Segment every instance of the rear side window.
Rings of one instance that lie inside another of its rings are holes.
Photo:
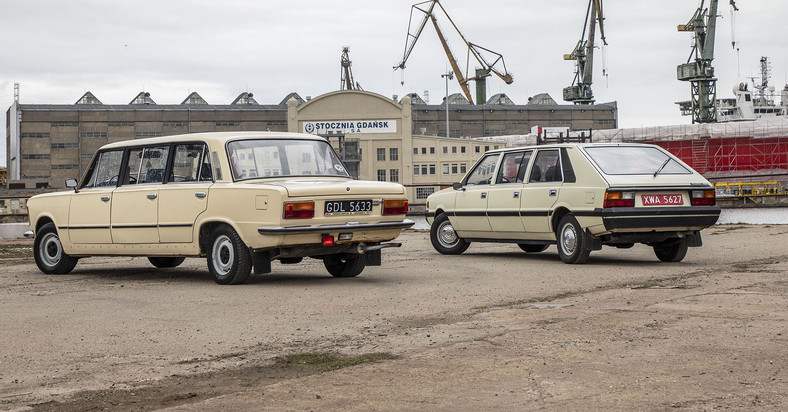
[[[693,172],[685,167],[672,156],[655,147],[645,146],[601,146],[599,147],[586,147],[585,150],[594,162],[604,173],[609,175],[668,174],[689,174]]]
[[[558,182],[562,181],[562,169],[559,154],[559,150],[555,149],[551,149],[547,150],[539,150],[537,154],[529,176],[529,183],[554,182]]]
[[[211,181],[211,167],[208,161],[208,154],[207,149],[204,144],[180,144],[175,146],[173,157],[173,165],[168,182],[182,182]]]

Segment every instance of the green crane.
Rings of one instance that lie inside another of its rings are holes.
[[[705,0],[701,0],[700,5],[693,16],[687,24],[678,25],[677,29],[681,32],[693,32],[695,41],[687,63],[677,66],[677,79],[681,81],[689,81],[691,85],[691,106],[693,123],[709,123],[717,121],[716,102],[716,80],[712,63],[714,56],[714,49],[718,0],[710,0],[708,9],[704,9]],[[735,2],[730,0],[730,4],[735,8]]]
[[[576,66],[575,76],[572,85],[563,89],[563,100],[578,104],[594,104],[594,98],[591,87],[593,70],[593,58],[595,34],[597,22],[599,26],[601,39],[604,45],[608,45],[605,39],[603,21],[602,0],[589,0],[583,31],[581,38],[572,52],[563,56],[564,60],[576,60]]]

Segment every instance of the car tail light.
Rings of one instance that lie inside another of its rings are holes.
[[[604,208],[621,207],[634,207],[635,203],[635,192],[610,191],[605,193],[604,205],[603,206]]]
[[[325,246],[332,246],[335,244],[335,240],[333,236],[327,234],[323,234],[322,237],[322,245]]]
[[[405,199],[392,199],[390,200],[383,200],[383,206],[382,215],[400,215],[408,213],[408,201]]]
[[[701,191],[691,191],[691,202],[693,206],[712,206],[716,205],[716,194],[714,190],[705,190]]]
[[[284,202],[284,210],[283,217],[286,219],[296,219],[313,218],[315,211],[315,205],[314,201],[310,201],[306,202]]]

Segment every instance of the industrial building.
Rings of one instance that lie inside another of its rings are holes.
[[[497,142],[480,142],[471,138],[507,134],[527,133],[533,125],[560,126],[582,130],[611,128],[617,125],[617,108],[615,103],[599,105],[559,105],[547,94],[537,95],[524,105],[514,104],[506,95],[495,95],[484,105],[471,105],[459,95],[448,97],[449,137],[446,137],[446,104],[426,105],[418,95],[406,96],[398,100],[361,90],[341,90],[305,100],[295,93],[287,95],[277,104],[259,104],[251,93],[242,93],[228,105],[210,104],[194,91],[179,104],[157,104],[149,93],[141,92],[126,104],[103,104],[92,92],[87,92],[73,104],[54,105],[23,104],[16,100],[7,112],[8,189],[62,188],[66,179],[79,178],[98,148],[107,143],[123,140],[185,133],[264,130],[301,132],[324,135],[339,149],[353,176],[360,179],[394,181],[404,184],[408,188],[412,204],[421,204],[428,194],[459,179],[484,151],[501,147]],[[354,127],[374,122],[388,122],[386,127]],[[336,127],[314,128],[317,123]]]

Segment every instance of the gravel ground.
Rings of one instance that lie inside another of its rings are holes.
[[[370,410],[527,409],[706,410],[718,408],[788,410],[788,279],[787,226],[723,225],[705,230],[703,247],[691,249],[685,261],[677,264],[659,263],[648,246],[594,252],[586,265],[563,265],[553,247],[540,254],[525,254],[514,245],[475,244],[462,256],[437,255],[424,231],[406,231],[401,237],[403,248],[384,250],[383,267],[370,267],[354,279],[331,279],[319,261],[309,260],[297,265],[274,265],[272,274],[257,276],[241,286],[218,286],[211,281],[203,259],[187,259],[183,266],[168,270],[153,269],[145,258],[84,258],[70,275],[44,276],[17,249],[29,247],[29,241],[0,242],[0,312],[0,410],[206,410],[315,409]]]

